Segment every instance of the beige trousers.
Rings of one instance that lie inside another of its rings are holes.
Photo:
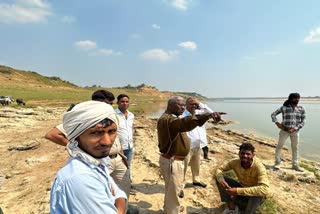
[[[123,162],[121,157],[119,154],[118,156],[112,159],[111,160],[108,166],[108,170],[110,175],[114,180],[115,182],[119,187],[122,190],[126,193],[128,200],[129,200],[130,191],[131,187],[131,183],[129,173],[129,171]]]
[[[281,151],[285,144],[286,140],[290,137],[291,142],[292,158],[292,162],[293,166],[298,166],[298,150],[299,136],[299,132],[289,133],[285,131],[281,130],[280,130],[279,134],[279,138],[275,153],[275,162],[276,164],[280,164],[281,160]]]
[[[165,183],[164,209],[164,213],[167,214],[177,214],[179,213],[180,205],[178,195],[182,188],[183,179],[184,161],[167,159],[161,156],[160,157],[160,172],[164,179]]]
[[[196,183],[200,182],[200,176],[199,178],[200,170],[200,161],[201,151],[200,147],[195,147],[197,148],[192,148],[187,156],[184,162],[184,171],[183,186],[185,185],[186,179],[186,175],[188,167],[189,166],[191,167],[192,177],[193,182],[197,182]]]

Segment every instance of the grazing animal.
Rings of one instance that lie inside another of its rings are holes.
[[[8,105],[14,101],[14,99],[10,96],[0,96],[0,103],[3,107],[4,106]]]
[[[22,100],[24,99],[18,99],[20,98],[16,99],[17,104],[21,106],[23,105],[24,107],[26,103]]]
[[[8,101],[1,99],[0,100],[0,104],[3,106],[5,106],[9,104]]]

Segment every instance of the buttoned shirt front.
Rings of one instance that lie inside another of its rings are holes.
[[[201,148],[207,145],[207,138],[206,129],[205,125],[201,125],[203,126],[198,126],[196,127],[192,130],[188,132],[187,131],[187,135],[189,139],[190,143],[190,147],[191,149],[194,148],[201,147]],[[187,110],[185,110],[182,115],[182,117],[191,116],[193,115]]]
[[[216,177],[218,181],[223,180],[223,172],[226,172],[232,169],[236,174],[240,183],[243,187],[237,189],[237,194],[244,196],[270,196],[269,187],[269,181],[266,170],[264,166],[260,161],[255,158],[254,157],[253,162],[250,167],[246,169],[241,166],[241,162],[239,158],[237,158],[226,162],[222,165],[216,170]]]
[[[302,128],[304,126],[306,117],[305,112],[305,111],[302,106],[299,106],[293,107],[289,105],[288,107],[286,106],[282,106],[276,110],[276,111],[271,114],[272,122],[278,122],[277,118],[275,117],[279,114],[282,113],[282,125],[287,129],[293,128],[294,129],[298,130]]]
[[[121,198],[127,199],[126,195],[115,183],[106,169],[102,169],[89,163],[85,163],[82,159],[71,157],[68,162],[58,173],[51,189],[50,198],[50,214],[75,213],[104,213],[117,214],[117,209],[114,204],[116,199]]]
[[[123,150],[125,150],[133,148],[133,130],[134,114],[128,111],[127,118],[125,116],[118,108],[115,110],[117,114],[119,119],[118,136],[119,139]]]

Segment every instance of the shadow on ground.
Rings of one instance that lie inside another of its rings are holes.
[[[138,192],[145,194],[149,194],[164,193],[164,185],[160,184],[152,184],[144,183],[140,183],[138,184],[134,184],[133,189],[134,189]]]

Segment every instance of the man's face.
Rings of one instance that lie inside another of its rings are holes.
[[[184,112],[185,108],[185,101],[183,99],[179,99],[172,107],[172,113],[177,116],[183,115],[181,114]]]
[[[248,165],[252,163],[253,161],[253,159],[255,155],[251,150],[242,150],[239,152],[239,156],[241,163],[241,165]]]
[[[99,123],[94,127],[87,130],[82,134],[78,137],[78,146],[84,151],[92,156],[96,158],[102,158],[108,156],[111,148],[114,142],[117,135],[117,127],[116,125],[113,121],[111,125],[105,127],[105,125],[101,123]]]
[[[129,99],[128,97],[124,97],[122,98],[117,102],[118,106],[118,108],[122,111],[126,111],[128,109],[129,105]]]
[[[186,108],[190,113],[194,114],[195,110],[199,108],[199,101],[196,99],[189,99],[187,103],[186,104]]]
[[[293,98],[291,101],[291,102],[293,105],[297,105],[299,103],[300,99],[301,98]]]

